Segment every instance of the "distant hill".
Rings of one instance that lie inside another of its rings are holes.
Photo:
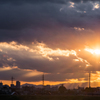
[[[31,86],[29,87],[33,86],[37,88],[42,88],[44,86],[42,85],[37,85],[26,83],[24,84],[22,84],[21,87],[26,86]],[[57,84],[59,85],[49,85],[52,87],[56,86],[60,86],[62,84]]]
[[[40,85],[37,85],[25,83],[26,84],[21,85],[21,87],[26,86],[31,86],[29,87],[33,86],[37,88],[42,88],[44,86]]]

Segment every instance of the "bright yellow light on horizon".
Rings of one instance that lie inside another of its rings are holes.
[[[86,48],[85,51],[87,51],[91,53],[91,54],[100,55],[100,49],[92,49]]]

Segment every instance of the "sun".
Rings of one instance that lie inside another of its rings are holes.
[[[85,48],[85,51],[87,51],[91,53],[91,54],[100,55],[100,49],[93,49]]]
[[[99,49],[95,49],[94,52],[95,54],[100,55],[100,50]]]

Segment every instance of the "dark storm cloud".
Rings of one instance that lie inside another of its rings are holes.
[[[79,2],[83,2],[81,1],[86,2],[91,1],[95,2],[96,1],[100,1],[100,0],[41,0],[43,1],[39,0],[8,0],[10,1],[6,0],[0,0],[1,5],[3,3],[10,3],[17,4],[30,3],[44,3],[48,2],[53,3],[59,3],[63,4],[69,2],[67,1],[77,2],[75,3]]]
[[[15,69],[8,70],[0,71],[0,80],[11,80],[9,79],[13,76],[15,80],[17,80],[29,82],[37,82],[42,80],[42,74],[33,76],[25,76],[28,75],[30,73],[34,73],[34,71],[32,72],[33,71],[28,71],[20,70],[15,68]],[[66,73],[68,74],[46,74],[44,75],[45,81],[52,81],[56,82],[57,81],[66,81],[67,78],[67,80],[70,79],[68,80],[73,79],[79,79],[84,77],[85,78],[89,76],[85,75],[83,74],[85,73],[76,73],[72,74],[68,73],[70,74]],[[79,75],[81,76],[76,76]]]
[[[1,3],[10,3],[17,4],[30,3],[44,3],[48,2],[55,3],[62,3],[62,4],[68,1],[69,0],[41,0],[43,1],[39,0],[8,0],[10,1],[6,0],[0,0]]]
[[[39,56],[34,54],[34,55],[34,58],[31,58],[30,55],[33,55],[32,53],[29,54],[28,52],[28,54],[25,52],[22,53],[24,54],[20,53],[11,51],[12,52],[14,53],[12,53],[8,52],[8,55],[12,58],[16,60],[17,61],[9,61],[5,60],[5,64],[3,65],[10,66],[15,66],[13,65],[17,66],[22,69],[30,69],[34,70],[36,69],[38,71],[48,73],[73,73],[75,71],[79,72],[80,71],[85,70],[85,64],[81,62],[76,62],[72,60],[74,59],[77,57],[72,58],[74,57],[70,56],[72,57],[59,57],[59,60],[51,61],[47,60],[49,59],[44,58],[40,59],[36,59],[35,56],[39,57]],[[28,55],[28,58],[27,56]]]
[[[83,72],[76,72],[72,73],[67,73],[53,74],[49,74],[45,75],[45,80],[50,81],[56,81],[54,80],[59,81],[64,81],[72,79],[78,79],[79,80],[81,78],[87,78],[88,76],[84,74],[86,73]]]
[[[59,48],[65,47],[70,48],[70,47],[73,43],[71,42],[75,41],[76,45],[73,46],[79,45],[79,42],[81,43],[85,42],[80,39],[81,40],[80,42],[78,36],[78,34],[80,38],[83,37],[82,38],[84,37],[79,34],[83,34],[84,36],[85,38],[85,35],[88,35],[87,37],[91,37],[91,36],[93,32],[89,31],[88,30],[93,30],[98,29],[99,23],[99,11],[98,9],[94,11],[93,9],[93,5],[89,2],[85,3],[80,3],[77,5],[78,4],[73,5],[76,7],[72,8],[68,7],[72,4],[68,3],[66,4],[46,3],[40,3],[32,4],[26,3],[22,5],[12,5],[8,3],[6,4],[2,4],[0,7],[0,9],[3,9],[0,12],[0,35],[1,33],[0,41],[16,41],[21,43],[25,42],[26,43],[34,42],[32,41],[36,40],[40,42],[42,41],[51,47],[58,47],[59,46],[58,41],[62,43],[59,44],[61,44]],[[80,27],[86,29],[87,29],[87,31],[76,31],[75,32],[74,27]],[[73,41],[69,40],[69,36],[70,38],[74,38]],[[65,44],[66,42],[70,43],[66,45],[68,45],[67,47]],[[84,35],[86,32],[87,34]],[[86,11],[86,13],[83,12]]]
[[[94,1],[92,2],[100,1],[100,0],[70,0],[70,1],[75,2],[82,2],[83,1],[83,2]]]
[[[19,81],[21,77],[22,76],[28,72],[17,70],[19,69],[14,69],[10,70],[0,71],[0,80],[10,80],[13,75],[16,80],[18,79]]]
[[[0,20],[0,29],[8,29],[12,30],[16,29],[31,28],[39,28],[37,27],[45,28],[49,28],[51,29],[57,25],[60,27],[62,24],[62,26],[71,27],[75,27],[73,26],[79,27],[77,26],[83,27],[87,27],[85,26],[90,27],[87,25],[90,25],[89,22],[91,22],[91,18],[88,23],[86,22],[87,20],[93,16],[96,16],[91,14],[92,13],[94,13],[92,10],[90,14],[91,15],[82,13],[77,13],[77,9],[78,10],[82,11],[79,9],[82,7],[80,6],[87,7],[85,4],[85,6],[83,5],[79,6],[80,8],[76,9],[76,11],[72,9],[68,8],[65,8],[65,10],[61,12],[60,13],[60,8],[64,5],[58,4],[53,4],[47,3],[45,4],[28,4],[17,6],[12,5],[8,4],[2,5],[1,4],[0,9],[3,9],[0,12],[1,13]],[[91,6],[93,5],[89,5],[90,9],[90,10],[88,8],[85,10],[90,11],[92,9]],[[70,4],[66,5],[66,6],[70,6],[68,5]],[[85,22],[83,21],[86,20]],[[80,17],[80,21],[79,19]],[[93,18],[92,20],[94,20]]]

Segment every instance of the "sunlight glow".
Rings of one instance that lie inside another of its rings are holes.
[[[100,6],[99,3],[94,3],[93,5],[93,9],[91,10],[99,9]]]
[[[100,49],[92,49],[86,48],[85,51],[87,51],[91,53],[91,54],[100,55]]]
[[[63,50],[59,48],[55,49],[55,50],[46,46],[46,44],[42,43],[38,43],[38,41],[35,45],[35,43],[33,44],[32,42],[32,47],[31,48],[27,46],[20,44],[19,44],[16,42],[13,41],[9,43],[5,42],[1,42],[0,45],[1,50],[2,48],[2,52],[4,52],[8,53],[9,49],[10,51],[13,50],[11,51],[16,52],[20,51],[21,53],[21,51],[25,53],[26,54],[27,53],[28,54],[29,53],[34,53],[32,54],[31,54],[31,58],[32,56],[33,55],[33,57],[35,57],[34,54],[38,55],[40,57],[46,58],[50,60],[51,61],[52,61],[55,59],[53,58],[55,55],[57,58],[58,61],[60,59],[56,56],[66,56],[67,57],[71,55],[72,55],[76,56],[77,54],[75,50],[67,50],[69,49]],[[11,57],[10,59],[6,59],[10,61],[11,59],[12,61]],[[22,52],[21,54],[23,54]]]
[[[70,6],[70,8],[74,8],[75,3],[73,2],[69,2],[70,4],[69,8]]]

